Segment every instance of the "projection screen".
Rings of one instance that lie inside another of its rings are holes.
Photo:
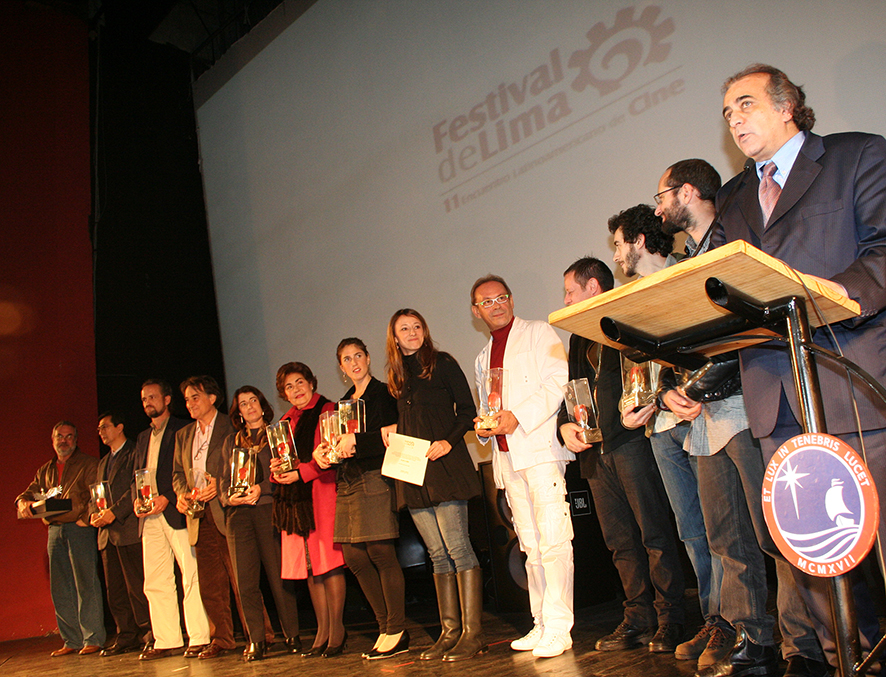
[[[384,380],[385,325],[396,308],[413,307],[425,316],[439,348],[454,354],[473,384],[473,360],[488,336],[469,311],[469,289],[476,278],[490,272],[504,276],[512,287],[518,316],[540,320],[562,305],[562,271],[576,258],[590,253],[610,263],[613,251],[606,223],[609,216],[638,203],[651,203],[662,170],[677,160],[696,156],[710,161],[726,179],[739,170],[743,162],[722,121],[720,85],[726,77],[756,60],[777,65],[805,89],[818,118],[815,132],[886,131],[883,74],[886,70],[886,3],[879,1],[784,0],[776,3],[675,0],[650,5],[608,0],[321,0],[264,46],[251,34],[225,58],[234,75],[198,106],[197,118],[227,382],[231,390],[248,382],[273,396],[276,367],[292,359],[308,363],[319,377],[321,393],[335,400],[346,390],[335,360],[335,347],[342,337],[359,336],[368,343],[375,374]]]

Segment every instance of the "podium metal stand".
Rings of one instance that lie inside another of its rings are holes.
[[[787,339],[802,418],[800,422],[805,433],[826,432],[819,382],[812,351],[810,322],[817,326],[838,322],[859,315],[859,304],[838,294],[743,241],[737,241],[549,315],[550,324],[619,349],[634,360],[652,359],[667,364],[696,368],[713,355],[759,343],[777,336]],[[864,672],[868,662],[860,663],[861,652],[850,578],[845,574],[830,579],[829,592],[840,674],[848,677]],[[808,300],[810,293],[816,302]]]

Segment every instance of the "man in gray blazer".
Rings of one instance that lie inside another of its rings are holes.
[[[180,386],[188,409],[194,421],[176,433],[173,469],[173,484],[177,497],[177,509],[187,516],[187,526],[190,544],[195,546],[201,597],[210,623],[211,643],[199,652],[199,659],[211,659],[235,647],[230,601],[230,589],[237,593],[226,537],[225,513],[218,496],[219,479],[224,471],[222,449],[225,439],[235,431],[228,416],[215,407],[223,402],[223,395],[215,379],[209,376],[194,376],[185,380]],[[192,469],[201,469],[206,479],[206,488],[196,490],[195,498],[204,504],[204,510],[195,514],[188,514],[194,486]]]

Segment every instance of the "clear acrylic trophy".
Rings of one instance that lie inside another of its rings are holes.
[[[140,515],[145,515],[151,512],[154,507],[154,499],[157,494],[155,490],[154,471],[144,468],[135,471],[136,496],[134,502],[135,512]]]
[[[190,517],[195,518],[200,517],[205,507],[204,502],[197,499],[198,492],[206,487],[209,476],[205,471],[198,468],[191,468],[191,481],[192,487],[186,498],[188,505],[186,513]]]
[[[343,434],[350,433],[360,433],[365,432],[365,404],[363,400],[359,399],[352,399],[350,400],[342,400],[337,403],[337,410],[339,414],[340,421]]]
[[[570,421],[579,425],[581,429],[581,439],[586,444],[591,444],[602,441],[602,435],[599,427],[595,427],[597,420],[597,414],[587,377],[570,381],[564,386],[564,397],[568,416]]]
[[[105,481],[90,484],[90,493],[93,512],[99,512],[108,509],[112,503],[109,483]]]
[[[332,448],[326,454],[327,460],[331,463],[338,463],[342,460],[336,452],[335,448],[341,436],[342,432],[341,418],[338,411],[328,411],[321,414],[319,422],[322,442]]]
[[[623,394],[619,402],[619,411],[623,412],[638,409],[655,402],[655,388],[649,362],[640,364],[632,361],[622,356],[621,360],[623,388]]]
[[[245,495],[248,489],[255,484],[256,467],[255,462],[255,455],[252,449],[240,448],[234,448],[232,451],[230,465],[230,485],[227,493],[229,497]]]
[[[298,465],[295,446],[293,441],[292,430],[288,418],[266,428],[271,451],[273,458],[277,458],[281,460],[282,464],[275,474],[282,474],[291,471]]]
[[[478,415],[481,420],[478,425],[478,429],[490,430],[496,428],[497,424],[493,416],[507,407],[506,401],[507,387],[507,370],[502,368],[492,368],[482,374],[479,386],[479,400]]]

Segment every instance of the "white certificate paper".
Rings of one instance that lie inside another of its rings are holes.
[[[389,445],[386,451],[381,471],[382,475],[420,486],[424,484],[425,475],[428,459],[426,455],[431,443],[426,440],[398,434],[390,434],[389,439]]]

